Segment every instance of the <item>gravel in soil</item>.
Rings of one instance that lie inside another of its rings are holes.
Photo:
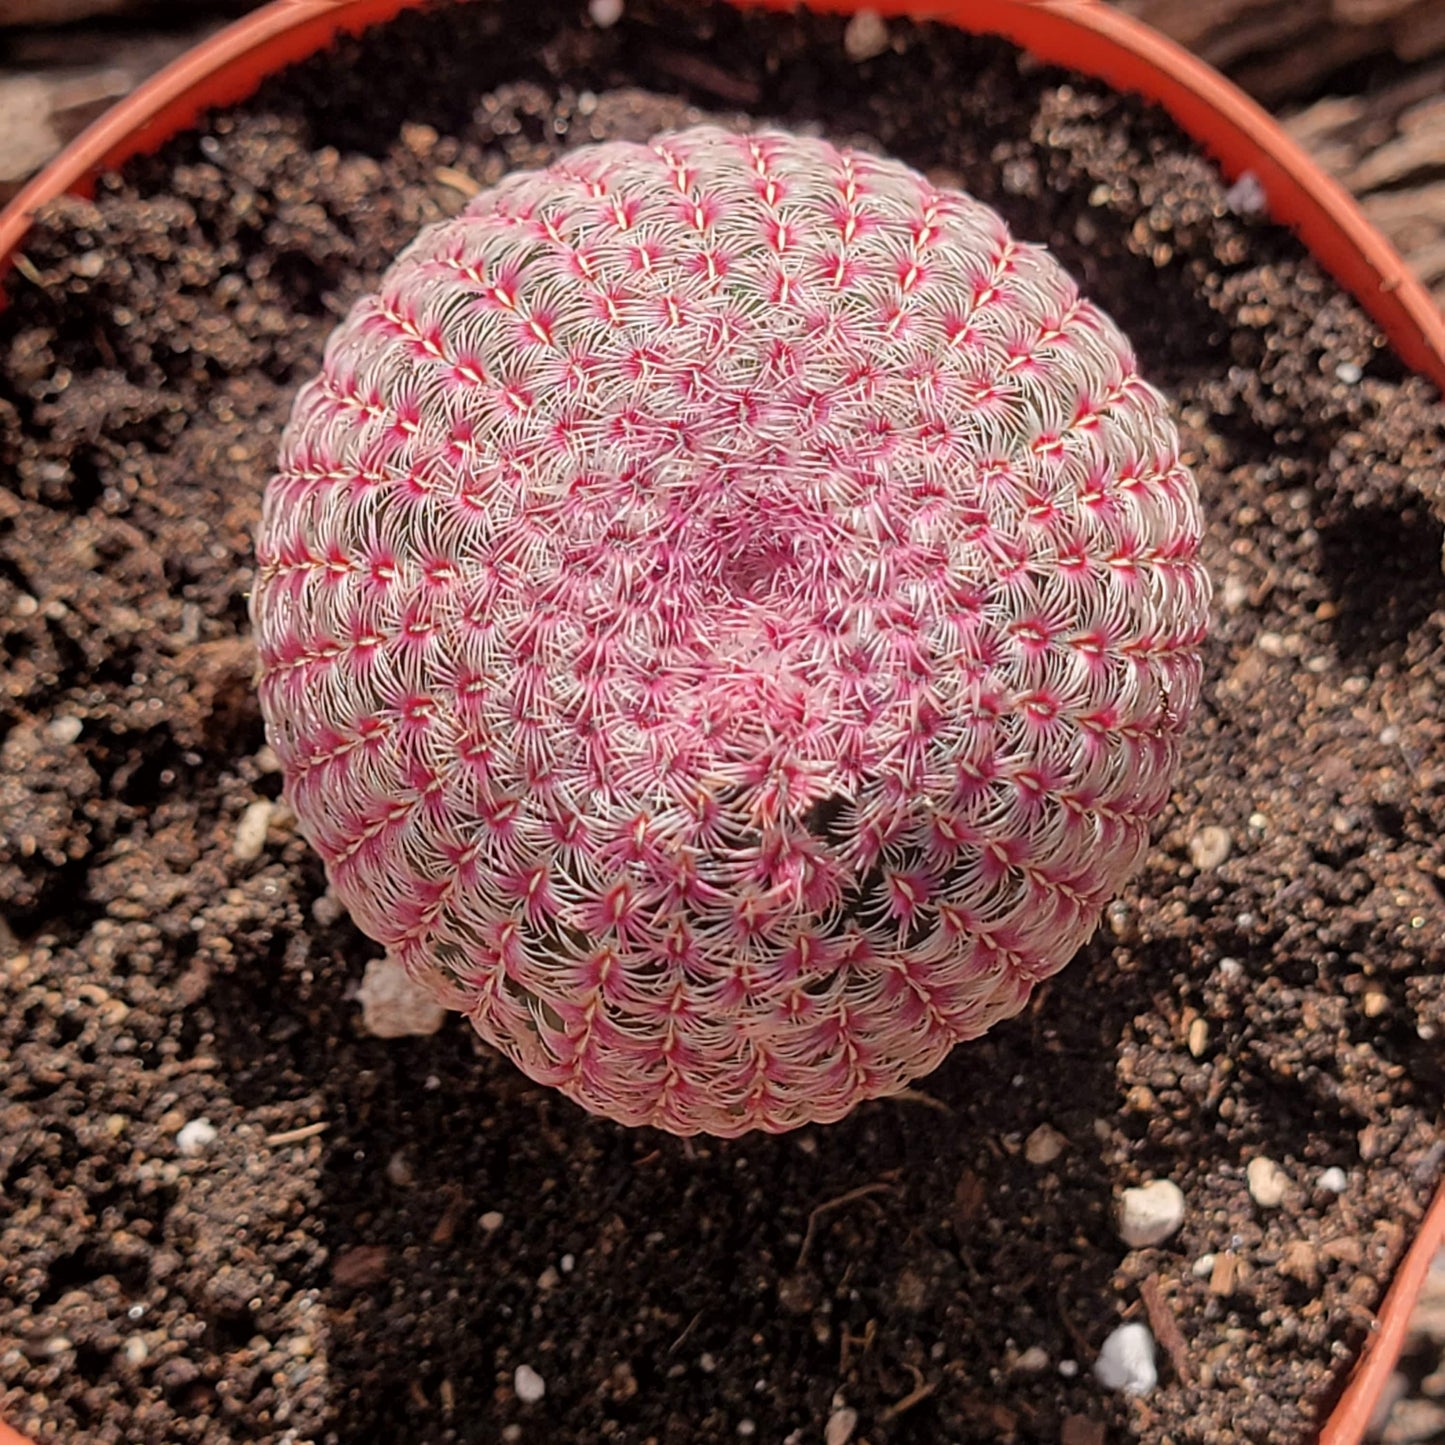
[[[0,319],[0,900],[0,1414],[45,1441],[98,1442],[799,1442],[1228,1441],[1302,1441],[1335,1395],[1445,1156],[1440,1134],[1445,784],[1441,406],[1285,233],[1231,209],[1216,173],[1160,114],[994,44],[896,22],[872,59],[850,60],[842,21],[631,4],[613,28],[546,1],[416,14],[270,83],[261,96],[39,218]],[[471,189],[592,138],[645,136],[703,116],[776,118],[890,152],[995,204],[1022,236],[1049,243],[1136,341],[1148,375],[1173,396],[1205,496],[1216,604],[1206,689],[1175,798],[1142,874],[1083,953],[1013,1022],[956,1054],[916,1090],[827,1129],[721,1144],[619,1130],[530,1085],[452,1021],[430,1039],[367,1038],[354,992],[373,949],[339,914],[316,861],[293,831],[252,693],[246,609],[251,533],[281,425],[331,326],[421,224],[457,210]],[[1123,1320],[1150,1325],[1161,1381],[1145,1399],[1107,1393],[1091,1373],[1097,1349]],[[1164,1240],[1129,1249],[1115,1228],[1118,1197],[1157,1178],[1183,1190],[1183,1223]]]

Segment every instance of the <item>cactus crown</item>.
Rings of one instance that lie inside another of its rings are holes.
[[[295,809],[355,919],[529,1073],[616,1120],[724,1134],[838,1118],[860,1099],[896,1090],[1024,1003],[1034,983],[1065,964],[1141,856],[1195,698],[1208,584],[1197,560],[1198,500],[1161,397],[1138,377],[1129,345],[1043,249],[1016,242],[992,210],[894,163],[796,136],[697,129],[639,145],[611,143],[578,150],[544,172],[514,176],[420,236],[330,340],[322,374],[301,391],[265,503],[254,603],[265,711]]]

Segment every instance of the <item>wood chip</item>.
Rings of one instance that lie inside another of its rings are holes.
[[[1234,1294],[1238,1277],[1238,1261],[1236,1256],[1227,1250],[1217,1255],[1210,1277],[1208,1287],[1211,1293],[1220,1297],[1227,1297]]]
[[[1187,1345],[1172,1308],[1163,1293],[1159,1275],[1155,1274],[1145,1279],[1140,1286],[1140,1294],[1154,1337],[1168,1356],[1177,1378],[1186,1385],[1193,1384],[1193,1368]]]
[[[388,1277],[389,1249],[382,1245],[359,1245],[343,1250],[335,1256],[332,1266],[332,1279],[335,1284],[344,1288],[355,1288],[380,1283]]]
[[[1104,1422],[1080,1415],[1069,1415],[1064,1417],[1060,1428],[1059,1445],[1107,1445],[1107,1430]]]
[[[329,1128],[329,1121],[318,1121],[307,1125],[267,1135],[264,1141],[268,1147],[281,1147],[305,1141],[318,1136]]]

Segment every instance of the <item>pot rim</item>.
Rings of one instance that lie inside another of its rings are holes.
[[[1265,110],[1207,64],[1141,22],[1094,0],[872,0],[876,11],[1004,37],[1047,62],[1073,69],[1160,104],[1231,180],[1251,171],[1264,188],[1270,220],[1291,226],[1309,251],[1375,320],[1403,361],[1445,390],[1445,314],[1348,192],[1316,163]],[[244,100],[273,72],[322,50],[335,39],[389,20],[425,0],[273,0],[192,47],[103,114],[44,167],[0,213],[0,279],[12,267],[38,209],[62,193],[90,194],[99,174],[193,126],[207,110]],[[1410,1317],[1436,1251],[1445,1246],[1445,1191],[1441,1185],[1379,1309],[1375,1330],[1319,1436],[1319,1445],[1359,1445],[1403,1346]],[[813,9],[845,14],[864,8],[857,0],[813,0]],[[793,9],[794,0],[730,0],[742,8]],[[28,1445],[24,1438],[0,1421],[0,1445]]]

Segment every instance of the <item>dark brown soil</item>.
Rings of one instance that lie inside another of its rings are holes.
[[[896,25],[893,52],[858,66],[845,58],[840,22],[660,8],[646,0],[605,33],[546,1],[417,15],[273,84],[262,98],[41,218],[0,317],[0,648],[0,900],[0,1413],[46,1442],[185,1445],[189,1442],[819,1442],[856,1410],[855,1442],[1301,1441],[1338,1389],[1426,1195],[1442,1172],[1445,609],[1439,518],[1445,412],[1285,233],[1232,214],[1215,173],[1160,115],[989,43]],[[363,1036],[353,992],[372,947],[336,914],[317,862],[276,809],[259,858],[235,856],[241,814],[281,793],[253,697],[245,615],[252,526],[287,405],[336,318],[421,224],[461,205],[466,187],[593,137],[646,135],[700,112],[815,124],[960,182],[1059,253],[1136,340],[1149,374],[1175,398],[1206,499],[1217,600],[1205,695],[1173,806],[1142,875],[1093,942],[1020,1019],[955,1054],[913,1097],[865,1107],[837,1127],[722,1145],[617,1129],[526,1083],[453,1019],[436,1038],[386,1042]],[[1093,1380],[1094,1351],[1122,1317],[1150,1320],[1162,1344],[1160,1387],[1132,1403]],[[1162,1175],[1187,1193],[1185,1227],[1164,1247],[1127,1251],[1111,1219],[1120,1189]],[[1252,1203],[1245,1165],[1263,1154],[1290,1180],[1278,1208]],[[524,1405],[512,1385],[523,1363],[545,1379],[545,1400]]]

